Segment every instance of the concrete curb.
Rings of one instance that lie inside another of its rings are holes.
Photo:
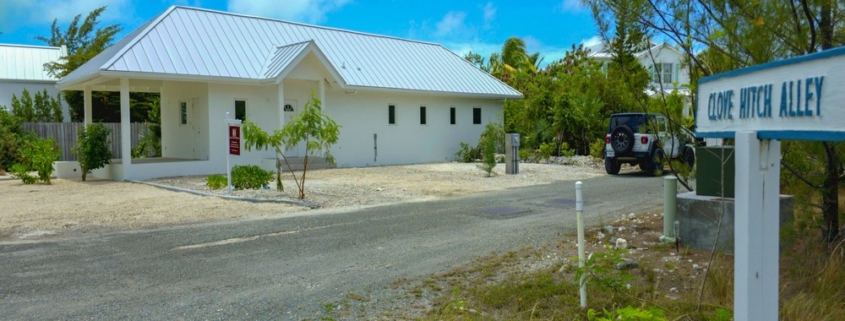
[[[253,198],[225,195],[221,195],[204,192],[183,188],[160,184],[134,180],[125,180],[128,182],[147,185],[177,192],[183,192],[201,196],[217,197],[230,200],[245,201],[259,203],[282,203],[296,205],[306,207],[313,209],[320,208],[320,205],[312,202],[284,199]]]

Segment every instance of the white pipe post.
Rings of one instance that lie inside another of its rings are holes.
[[[578,247],[579,267],[582,268],[585,266],[585,237],[582,214],[583,210],[583,202],[582,181],[575,182],[576,198],[577,234],[578,234]],[[579,280],[580,284],[580,300],[581,308],[585,309],[587,305],[587,296],[585,278],[583,274]]]
[[[227,172],[227,190],[229,195],[233,194],[232,193],[231,173],[229,143],[230,145],[229,139],[231,134],[228,127],[229,123],[229,117],[230,113],[226,111],[226,115],[224,120],[225,128],[227,134],[226,141],[226,154],[227,166],[226,164]]]
[[[672,175],[666,175],[664,178],[664,223],[663,234],[659,239],[664,243],[675,244],[678,235],[673,232],[673,225],[676,219],[677,191],[677,178]]]

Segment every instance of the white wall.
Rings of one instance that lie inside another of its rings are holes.
[[[235,117],[235,100],[246,100],[246,119],[260,126],[266,131],[271,131],[279,128],[278,86],[274,85],[248,85],[218,84],[208,84],[210,105],[210,123],[211,129],[210,134],[211,144],[210,148],[211,158],[216,161],[215,156],[222,161],[223,172],[225,172],[225,157],[228,153],[228,147],[227,143],[228,137],[227,125],[224,124],[225,113],[229,111],[231,119]],[[269,150],[248,152],[242,148],[241,156],[231,156],[232,164],[249,164],[260,165],[263,158],[273,158],[275,154],[274,150]]]
[[[194,83],[165,81],[161,89],[161,117],[162,139],[162,156],[189,159],[210,159],[209,148],[209,134],[208,111],[209,98],[208,91],[209,84],[203,83]],[[180,121],[181,114],[180,105],[182,101],[187,102],[188,124],[182,125]],[[192,108],[192,104],[195,98],[198,103],[198,108]]]
[[[41,91],[46,89],[49,95],[55,98],[58,95],[59,91],[55,86],[55,82],[46,83],[42,82],[18,82],[0,81],[0,108],[5,105],[11,113],[12,108],[11,104],[12,96],[14,95],[20,98],[22,92],[25,87],[29,91],[31,96],[34,97],[36,91]],[[61,99],[62,114],[65,122],[69,122],[70,118],[69,109],[64,99]]]
[[[331,150],[339,167],[438,162],[453,160],[460,147],[460,142],[466,142],[475,146],[484,127],[489,122],[499,122],[502,114],[502,102],[498,100],[479,99],[413,94],[397,94],[359,91],[353,94],[347,94],[341,90],[328,90],[326,96],[325,111],[333,119],[341,125],[339,143]],[[388,125],[388,107],[391,103],[396,106],[396,125]],[[472,107],[482,107],[482,124],[473,124]],[[426,106],[427,125],[420,125],[420,106]],[[456,107],[456,125],[450,125],[450,107]],[[373,133],[378,135],[378,157],[375,157]]]

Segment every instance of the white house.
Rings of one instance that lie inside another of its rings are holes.
[[[651,96],[659,95],[661,91],[668,93],[676,89],[681,93],[687,95],[689,92],[690,75],[688,66],[684,64],[684,53],[672,46],[664,42],[665,43],[652,43],[650,48],[634,54],[639,63],[647,69],[651,77],[651,81],[646,92]],[[607,63],[612,59],[612,54],[601,44],[589,47],[590,51],[589,57],[593,59]]]
[[[60,91],[56,88],[57,79],[48,74],[43,67],[45,63],[58,61],[60,57],[68,55],[65,47],[34,46],[10,44],[0,44],[0,108],[4,106],[11,110],[12,95],[20,96],[25,87],[34,97],[36,91],[42,91],[46,89],[49,95],[56,97]],[[70,121],[69,110],[65,102],[61,100],[64,121]]]
[[[117,91],[121,92],[122,156],[105,171],[114,180],[225,173],[228,148],[228,131],[224,120],[227,112],[233,117],[250,119],[267,130],[279,129],[301,110],[313,92],[322,100],[324,111],[342,126],[339,141],[332,151],[340,167],[433,162],[454,159],[460,142],[476,142],[486,123],[500,121],[504,99],[521,99],[522,94],[473,66],[457,55],[437,44],[175,5],[145,24],[58,82],[59,90],[84,90],[86,123],[91,121],[91,91]],[[161,93],[162,159],[131,159],[129,145],[129,91]],[[232,157],[234,164],[261,164],[271,168],[276,155],[270,151],[245,152]],[[286,152],[289,157],[302,157],[305,149],[301,146]]]

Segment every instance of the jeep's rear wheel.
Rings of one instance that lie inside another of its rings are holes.
[[[621,165],[616,158],[605,158],[605,168],[607,173],[611,175],[616,175],[620,172],[621,166]]]
[[[639,164],[640,169],[643,171],[653,171],[657,175],[661,175],[664,169],[665,161],[665,155],[662,149],[658,148],[651,153],[651,157],[647,159],[642,160]]]
[[[610,136],[610,144],[614,151],[621,154],[627,153],[631,151],[635,142],[634,141],[634,134],[631,128],[626,125],[621,125],[612,130]]]

